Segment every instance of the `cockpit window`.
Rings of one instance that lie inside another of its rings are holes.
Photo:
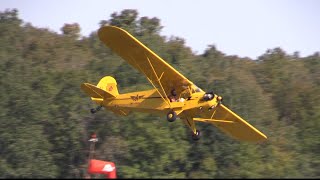
[[[195,87],[195,92],[201,92],[201,89],[197,87],[196,89]]]

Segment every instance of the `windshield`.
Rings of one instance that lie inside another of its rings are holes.
[[[196,92],[202,92],[202,90],[198,87],[195,85],[194,84],[193,91]]]

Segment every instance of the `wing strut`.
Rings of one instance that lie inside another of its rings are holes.
[[[162,85],[160,80],[161,78],[159,78],[150,60],[148,56],[146,56],[151,67],[157,79],[157,81],[158,81],[163,93],[166,95],[165,91]],[[170,105],[169,100],[167,100],[167,101]],[[161,76],[162,78],[162,76],[164,72],[161,74]]]
[[[149,81],[160,95],[161,97],[169,106],[171,109],[171,103],[163,97],[163,96],[156,87],[151,80],[147,77],[147,78]]]
[[[213,122],[228,123],[236,123],[234,121],[226,120],[225,120],[211,119],[213,118],[209,119],[201,118],[193,118],[193,120],[203,122]]]
[[[205,118],[193,118],[193,120],[203,122],[211,122],[226,123],[235,123],[234,121],[228,120],[214,119],[213,118],[213,117],[215,114],[217,110],[215,109],[212,114],[210,118],[211,119]]]
[[[166,100],[162,94],[154,84],[151,79],[147,76],[141,68],[137,62],[136,64],[140,70],[140,72],[142,72],[148,80],[159,94],[164,101],[165,102],[169,105],[170,109],[171,108],[171,104],[167,98]],[[162,77],[164,73],[163,71],[160,77],[160,79],[158,76],[154,69],[154,68],[150,60],[147,55],[144,56],[146,56],[151,67],[154,74],[155,74],[156,78],[159,83],[162,90],[164,94],[165,95],[166,95],[165,91],[162,85],[160,80]],[[134,58],[130,58],[134,61],[136,60]]]

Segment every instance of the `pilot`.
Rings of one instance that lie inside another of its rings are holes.
[[[177,96],[176,90],[174,89],[171,90],[171,95],[173,96]]]
[[[174,89],[171,90],[171,95],[169,96],[170,102],[176,102],[177,100],[176,96],[177,96],[176,90]]]
[[[170,102],[176,102],[176,98],[172,95],[169,96]]]

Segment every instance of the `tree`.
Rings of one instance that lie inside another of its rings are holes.
[[[79,25],[78,23],[75,23],[71,24],[64,24],[64,25],[61,29],[61,30],[63,33],[65,35],[69,37],[71,37],[75,39],[78,39],[80,36],[80,30],[81,30]]]
[[[100,24],[103,25],[107,23],[108,24],[114,26],[120,27],[125,29],[130,32],[135,32],[135,31],[137,27],[137,20],[138,14],[137,10],[131,9],[126,9],[122,10],[120,14],[119,14],[115,12],[111,14],[111,19],[107,21],[101,21]]]
[[[274,178],[301,177],[314,178],[320,176],[318,168],[320,163],[317,152],[320,147],[318,134],[320,113],[319,80],[319,53],[303,58],[297,54],[289,55],[280,48],[270,49],[255,61],[248,58],[240,58],[236,56],[227,56],[211,44],[203,55],[195,55],[190,48],[186,46],[183,38],[175,37],[168,38],[160,35],[162,27],[158,18],[143,17],[139,19],[137,11],[128,9],[118,13],[112,13],[111,18],[100,22],[119,26],[127,30],[185,76],[205,91],[213,90],[217,94],[222,96],[224,104],[267,135],[268,139],[265,143],[255,144],[236,141],[212,125],[204,123],[197,124],[203,135],[199,141],[192,141],[188,127],[181,122],[169,123],[165,117],[159,117],[151,114],[135,113],[120,117],[107,110],[91,115],[89,109],[97,105],[80,90],[80,84],[87,81],[97,85],[99,79],[107,75],[114,76],[118,82],[120,93],[152,88],[146,78],[101,43],[95,31],[88,37],[79,39],[80,26],[75,23],[66,25],[61,29],[65,35],[60,35],[47,29],[34,27],[29,23],[25,24],[18,16],[18,10],[0,12],[0,156],[0,178],[81,178],[86,171],[89,146],[88,140],[90,133],[95,132],[99,138],[96,148],[96,158],[116,162],[119,178]]]

